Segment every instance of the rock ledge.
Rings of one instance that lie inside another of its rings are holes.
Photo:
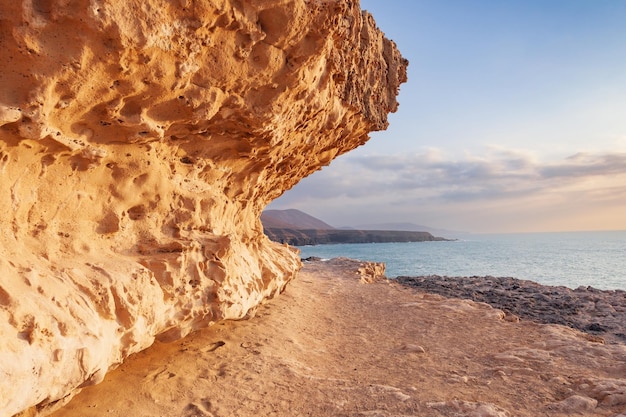
[[[376,27],[371,16],[361,11],[357,2],[329,1],[49,0],[4,1],[0,6],[0,156],[0,228],[0,417],[7,417],[26,409],[44,414],[85,386],[100,382],[109,369],[158,340],[171,341],[222,319],[237,319],[251,315],[260,303],[282,291],[300,267],[297,253],[264,237],[259,216],[266,205],[305,176],[327,164],[337,156],[366,142],[369,132],[387,127],[387,114],[396,109],[398,86],[406,80],[406,61]]]

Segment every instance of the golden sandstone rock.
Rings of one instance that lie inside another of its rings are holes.
[[[297,253],[263,236],[259,216],[266,204],[335,157],[366,142],[369,132],[387,127],[386,115],[396,110],[398,86],[406,80],[406,62],[355,1],[275,0],[240,1],[232,0],[22,0],[0,4],[0,213],[0,417],[25,411],[45,413],[83,387],[101,381],[105,373],[129,355],[150,346],[155,339],[171,341],[221,319],[238,319],[253,313],[258,304],[280,292],[301,267]]]

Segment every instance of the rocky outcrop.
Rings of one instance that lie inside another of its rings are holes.
[[[237,319],[253,313],[257,304],[281,291],[299,268],[298,254],[287,247],[270,242],[263,234],[259,216],[265,205],[305,176],[368,139],[368,132],[387,127],[387,113],[395,110],[399,84],[405,81],[406,61],[376,27],[371,16],[360,11],[358,2],[318,1],[21,0],[0,4],[0,175],[0,228],[0,417],[10,416],[26,409],[44,414],[80,388],[101,381],[106,371],[157,340],[170,341],[221,319]]]
[[[322,263],[327,267],[332,267],[337,274],[351,274],[358,275],[360,283],[368,284],[378,282],[387,281],[387,277],[385,276],[386,264],[381,262],[363,261],[344,257],[340,257],[324,260],[318,257],[310,257],[303,260],[305,264],[315,263],[316,265]]]
[[[437,241],[444,241],[448,239],[433,236],[429,232],[407,231],[364,230],[322,229],[302,229],[280,228],[265,228],[264,232],[272,241],[298,246],[325,244],[354,243],[367,243],[414,242]]]
[[[542,323],[564,325],[587,333],[591,340],[612,343],[626,343],[626,290],[601,290],[590,287],[580,287],[574,290],[561,286],[547,286],[531,281],[505,277],[445,277],[434,275],[415,277],[397,277],[398,282],[425,292],[451,297],[470,299],[477,302],[484,302],[507,313],[506,319],[511,320],[527,319]]]
[[[449,239],[433,236],[430,232],[420,231],[386,230],[369,230],[337,229],[316,218],[296,209],[289,209],[285,210],[265,210],[260,217],[265,233],[272,241],[297,246],[346,243],[374,243],[444,241]]]

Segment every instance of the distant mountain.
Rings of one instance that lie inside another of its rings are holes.
[[[265,229],[272,229],[321,230],[331,230],[335,229],[334,227],[329,225],[321,220],[299,210],[295,209],[289,209],[285,210],[265,210],[261,215],[261,220]]]
[[[355,226],[354,229],[363,230],[382,230],[405,231],[426,231],[438,236],[444,236],[449,238],[455,236],[465,234],[464,232],[454,231],[443,229],[434,228],[407,222],[408,223],[388,223],[366,224]]]
[[[336,229],[321,220],[299,210],[293,209],[285,210],[266,210],[262,213],[261,218],[265,233],[271,240],[296,246],[336,243],[361,243],[384,242],[414,242],[447,240],[443,238],[434,236],[425,228],[412,224],[393,223],[360,227],[361,230],[349,229]]]

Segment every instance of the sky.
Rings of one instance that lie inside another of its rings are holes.
[[[380,223],[407,222],[439,228],[477,233],[541,232],[587,230],[626,230],[626,23],[626,0],[361,0],[361,7],[372,13],[379,27],[409,61],[408,82],[401,87],[398,112],[389,116],[390,127],[384,132],[373,132],[367,144],[334,160],[330,165],[306,178],[268,207],[274,209],[297,208],[338,227]]]

